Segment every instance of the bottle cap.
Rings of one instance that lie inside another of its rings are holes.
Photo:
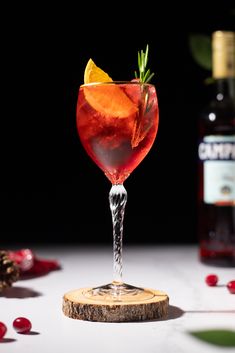
[[[219,79],[217,78],[222,78],[235,77],[235,32],[229,31],[216,31],[212,33],[212,63],[213,77]]]

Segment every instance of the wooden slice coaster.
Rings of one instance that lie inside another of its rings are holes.
[[[81,289],[70,291],[63,296],[63,302],[62,309],[64,314],[70,318],[82,320],[102,322],[121,322],[144,321],[160,319],[166,318],[168,314],[169,298],[167,294],[161,291],[150,289],[144,289],[153,294],[151,298],[145,301],[125,302],[98,301],[87,298],[84,294],[92,288],[81,288]]]

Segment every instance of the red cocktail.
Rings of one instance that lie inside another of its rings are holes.
[[[158,127],[158,105],[155,87],[149,84],[130,82],[120,83],[111,82],[107,83],[97,83],[80,86],[77,108],[77,126],[80,139],[87,153],[97,165],[101,168],[112,184],[122,184],[125,180],[144,158],[149,151],[155,139]]]
[[[155,87],[148,83],[153,75],[146,68],[148,60],[148,45],[145,52],[138,52],[139,75],[135,72],[137,79],[127,82],[120,82],[114,81],[90,59],[87,64],[84,75],[84,84],[80,86],[77,105],[76,118],[78,132],[81,142],[90,158],[98,165],[110,181],[112,185],[109,195],[109,200],[113,224],[113,279],[111,283],[87,290],[84,294],[89,299],[108,302],[133,302],[149,300],[154,296],[153,292],[124,283],[122,279],[122,252],[123,222],[127,197],[127,192],[123,185],[124,181],[141,162],[149,152],[154,142],[157,133],[159,120],[158,103]]]
[[[157,133],[159,117],[158,112],[158,102],[155,87],[150,84],[133,81],[129,82],[113,82],[84,84],[80,87],[77,106],[77,127],[80,139],[87,153],[91,158],[103,171],[112,184],[109,195],[110,207],[112,215],[113,224],[114,264],[114,275],[112,283],[91,289],[86,295],[94,300],[130,301],[147,300],[152,298],[153,294],[143,289],[124,283],[122,279],[122,248],[123,222],[125,207],[127,199],[127,193],[123,185],[124,181],[146,156],[153,144]]]

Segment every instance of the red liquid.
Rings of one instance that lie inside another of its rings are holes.
[[[125,180],[144,158],[147,154],[152,146],[156,136],[158,127],[158,103],[155,88],[151,85],[146,85],[142,86],[137,83],[124,83],[118,84],[118,88],[123,91],[130,101],[132,109],[127,109],[130,113],[125,117],[125,106],[119,116],[115,116],[115,108],[111,115],[112,101],[116,97],[111,95],[114,84],[103,84],[102,95],[107,94],[105,101],[109,103],[111,107],[106,112],[93,102],[89,104],[89,89],[95,98],[95,85],[80,86],[77,108],[77,128],[82,145],[88,154],[92,159],[104,172],[112,184],[122,184]],[[102,100],[100,92],[98,98]],[[98,90],[100,85],[96,85]]]

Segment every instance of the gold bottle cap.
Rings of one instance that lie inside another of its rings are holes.
[[[212,65],[213,77],[219,79],[217,78],[222,78],[235,77],[235,32],[229,31],[216,31],[212,33]]]

